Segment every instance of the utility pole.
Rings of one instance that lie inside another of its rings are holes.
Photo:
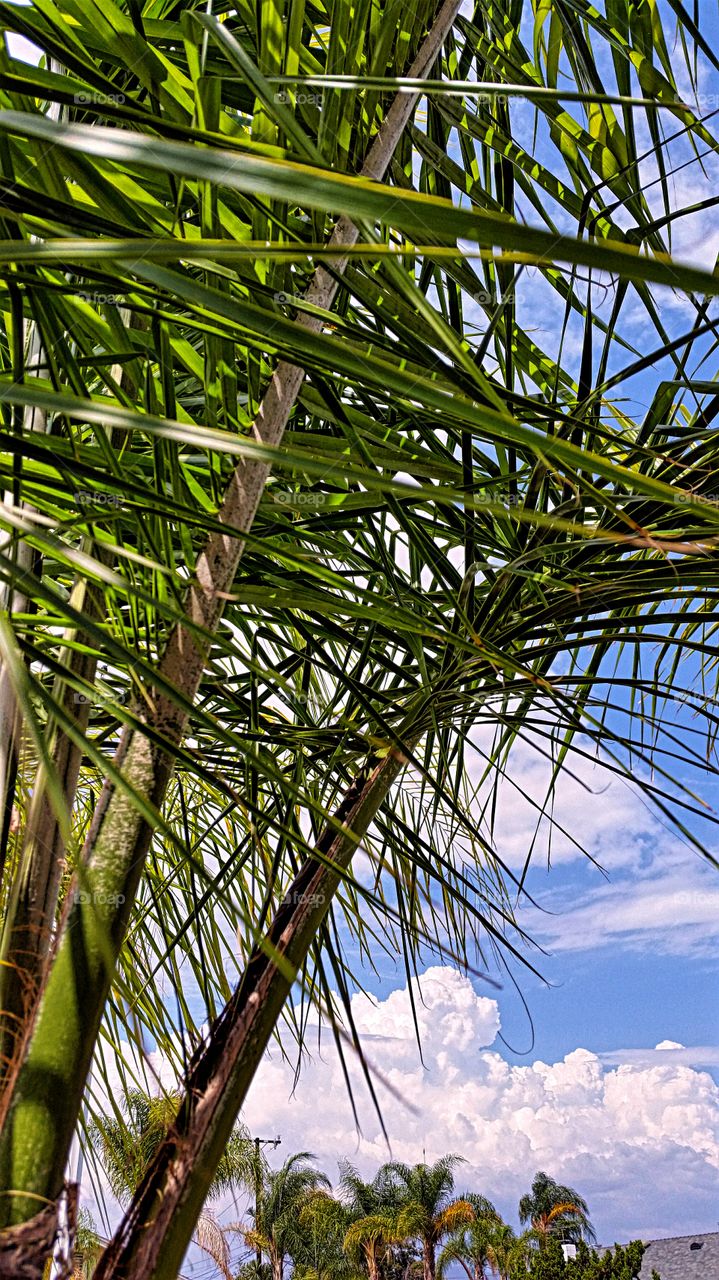
[[[266,1145],[276,1147],[282,1142],[279,1136],[274,1139],[267,1139],[258,1137],[254,1137],[255,1151],[255,1211],[254,1215],[255,1221],[255,1227],[257,1230],[262,1186],[262,1172],[260,1162],[260,1145]],[[259,1242],[256,1247],[257,1280],[259,1280],[262,1261],[262,1252]]]

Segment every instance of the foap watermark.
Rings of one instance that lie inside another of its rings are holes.
[[[78,506],[110,506],[119,507],[123,504],[120,496],[106,492],[100,492],[89,490],[79,490],[74,494],[74,498]]]
[[[293,105],[293,98],[296,105],[313,105],[321,108],[323,104],[323,94],[318,92],[300,90],[290,94],[287,90],[281,89],[274,94],[274,101],[279,104],[284,105]]]
[[[694,710],[699,711],[709,707],[715,707],[719,706],[719,699],[713,698],[699,693],[685,692],[676,692],[670,689],[667,693],[659,695],[675,704],[685,705]]]
[[[114,92],[106,94],[81,92],[73,95],[73,102],[77,105],[99,106],[106,105],[123,105],[127,100],[126,94],[119,92]]]
[[[74,691],[73,696],[74,703],[80,705],[101,706],[111,706],[114,704],[125,704],[128,700],[128,694],[122,691],[112,696],[108,696],[95,692],[91,695],[78,691]]]
[[[520,95],[513,95],[510,100],[510,96],[504,93],[493,93],[482,91],[474,96],[474,100],[477,106],[488,106],[499,105],[506,106],[511,101],[517,102],[526,100]]]
[[[331,495],[308,490],[301,491],[274,491],[272,497],[274,503],[285,507],[297,509],[316,509],[328,505]]]
[[[522,502],[521,495],[500,490],[485,489],[472,496],[474,505],[507,506],[517,506]]]
[[[300,708],[317,713],[323,712],[326,708],[327,702],[311,691],[296,691],[289,689],[277,689],[277,696],[287,705],[294,709]]]
[[[100,891],[92,891],[81,889],[76,891],[75,896],[75,901],[81,905],[97,905],[118,906],[125,902],[125,895],[121,893]]]
[[[712,905],[715,899],[715,894],[711,893],[707,890],[696,889],[698,890],[681,890],[672,894],[671,902],[672,908],[676,911],[683,907],[693,908],[700,907],[706,907]]]
[[[719,506],[719,491],[698,492],[688,491],[683,491],[664,498],[665,503],[682,507],[687,506]],[[617,500],[625,509],[631,505],[643,505],[653,500],[650,496],[642,494],[629,494],[620,496]]]
[[[688,492],[675,495],[674,501],[675,505],[683,506],[690,505],[704,505],[715,506],[719,504],[719,491],[713,491],[705,493],[698,493]]]
[[[512,299],[512,293],[503,294],[498,298],[492,293],[485,289],[481,289],[469,295],[472,300],[482,305],[488,305],[493,304],[501,308],[508,305]]]
[[[294,305],[302,300],[300,295],[296,295],[283,290],[279,290],[274,293],[273,296],[274,301],[281,305]]]
[[[284,903],[292,906],[305,905],[315,907],[323,906],[326,901],[326,894],[317,892],[311,893],[298,890],[290,890],[285,896]]]
[[[699,93],[689,98],[683,99],[678,105],[687,110],[699,115],[719,108],[719,94],[711,94]]]
[[[105,304],[116,304],[121,303],[124,299],[123,294],[105,293],[97,291],[81,290],[75,296],[96,305]]]

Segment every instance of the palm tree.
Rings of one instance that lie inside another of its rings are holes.
[[[90,1280],[95,1264],[101,1253],[104,1243],[97,1231],[95,1221],[87,1209],[83,1207],[78,1214],[77,1225],[73,1255],[73,1273],[72,1280]]]
[[[301,1230],[292,1252],[293,1280],[361,1280],[365,1273],[344,1247],[348,1232],[353,1222],[352,1211],[349,1206],[322,1189],[310,1196],[299,1212],[298,1219]]]
[[[279,1170],[270,1171],[266,1176],[254,1222],[251,1227],[241,1228],[246,1243],[266,1254],[270,1265],[272,1280],[283,1280],[286,1261],[301,1250],[303,1243],[303,1227],[307,1222],[302,1213],[312,1201],[319,1189],[330,1185],[326,1176],[308,1163],[314,1158],[307,1151],[290,1155]]]
[[[519,1222],[530,1224],[542,1246],[551,1235],[575,1243],[582,1239],[594,1242],[595,1237],[588,1215],[588,1206],[582,1197],[573,1188],[559,1184],[543,1172],[538,1172],[533,1180],[531,1192],[521,1197],[519,1204]]]
[[[397,1162],[390,1162],[384,1167],[388,1176],[398,1186],[400,1193],[400,1206],[397,1218],[397,1232],[401,1239],[415,1238],[419,1241],[422,1250],[423,1280],[436,1280],[436,1249],[443,1237],[470,1223],[475,1217],[475,1209],[467,1198],[453,1197],[455,1168],[463,1161],[461,1156],[450,1154],[429,1165],[422,1163],[412,1166]]]
[[[62,1216],[65,1171],[98,1050],[129,1037],[138,1056],[151,1041],[182,1074],[183,1104],[98,1271],[173,1280],[264,1050],[285,1015],[302,1041],[308,1024],[288,997],[297,978],[322,1008],[333,974],[351,972],[353,955],[391,944],[419,969],[425,944],[448,945],[461,961],[522,950],[512,875],[496,857],[495,790],[511,783],[514,743],[538,742],[552,761],[550,791],[575,751],[599,755],[680,825],[691,786],[674,766],[676,716],[692,760],[714,774],[712,701],[718,686],[705,635],[719,590],[715,374],[707,308],[719,290],[716,276],[670,259],[672,230],[698,201],[688,182],[686,206],[665,175],[717,143],[697,106],[679,100],[704,59],[687,6],[671,5],[672,56],[658,8],[650,19],[547,0],[538,28],[530,0],[460,6],[459,0],[367,1],[348,22],[346,7],[281,0],[271,6],[208,6],[201,0],[112,0],[51,6],[3,5],[3,30],[26,41],[3,51],[0,259],[0,662],[0,1254],[34,1250],[40,1274]],[[467,755],[489,743],[480,821]],[[376,868],[377,893],[351,872],[359,841]],[[656,295],[658,285],[683,295],[675,311]]]
[[[439,1256],[437,1263],[438,1280],[443,1280],[448,1266],[457,1261],[463,1268],[470,1280],[484,1280],[486,1266],[496,1266],[495,1243],[499,1228],[505,1226],[492,1203],[484,1197],[467,1192],[463,1198],[471,1205],[474,1215],[471,1221],[464,1223],[449,1236]]]
[[[175,1092],[152,1095],[138,1088],[129,1089],[122,1103],[122,1114],[103,1115],[90,1124],[90,1135],[114,1195],[122,1203],[127,1203],[135,1193],[155,1155],[166,1139],[181,1103],[181,1096]],[[237,1125],[231,1135],[209,1188],[207,1199],[211,1200],[230,1190],[246,1189],[254,1184],[257,1156],[252,1139],[243,1125]],[[227,1237],[234,1227],[221,1228],[209,1208],[204,1207],[198,1218],[193,1238],[195,1244],[212,1258],[225,1280],[232,1280],[230,1251]],[[84,1244],[82,1252],[89,1252]]]
[[[534,1239],[531,1231],[526,1231],[518,1236],[508,1224],[501,1222],[494,1226],[492,1233],[492,1266],[499,1280],[513,1280],[517,1277],[523,1278],[528,1268],[531,1251],[534,1245]]]
[[[395,1220],[389,1213],[376,1212],[356,1219],[349,1227],[345,1235],[343,1247],[351,1262],[356,1265],[363,1265],[369,1280],[381,1280],[383,1272],[383,1263],[389,1261],[392,1251],[392,1245],[405,1238],[396,1231]]]
[[[353,1265],[362,1267],[369,1280],[381,1280],[383,1265],[391,1258],[392,1246],[403,1239],[398,1227],[398,1216],[401,1206],[401,1198],[386,1166],[381,1167],[371,1182],[365,1182],[351,1163],[345,1160],[340,1163],[340,1183],[347,1223],[343,1244],[344,1249]]]

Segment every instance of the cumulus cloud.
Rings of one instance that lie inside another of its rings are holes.
[[[589,1201],[600,1238],[609,1241],[706,1228],[714,1221],[713,1193],[719,1165],[719,1090],[710,1075],[682,1062],[674,1048],[651,1052],[646,1060],[611,1063],[580,1047],[556,1063],[510,1064],[492,1047],[500,1024],[496,1002],[475,992],[470,981],[453,968],[429,968],[415,994],[423,1056],[419,1057],[408,990],[402,987],[376,1002],[361,994],[353,998],[353,1013],[366,1053],[393,1089],[377,1088],[394,1158],[412,1162],[457,1150],[468,1160],[458,1180],[489,1195],[512,1218],[517,1201],[538,1168],[579,1187]],[[357,1133],[338,1057],[329,1037],[305,1063],[295,1085],[293,1067],[276,1051],[267,1056],[253,1085],[243,1117],[255,1133],[283,1135],[279,1154],[311,1149],[330,1176],[336,1176],[336,1159],[348,1155],[368,1175],[389,1155],[356,1061],[349,1064],[361,1128]]]

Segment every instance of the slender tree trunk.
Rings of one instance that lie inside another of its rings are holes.
[[[48,960],[57,913],[60,886],[65,866],[65,841],[59,819],[48,793],[43,765],[39,765],[33,782],[31,803],[25,827],[21,859],[8,908],[0,953],[0,1092],[11,1086],[13,1074],[19,1067],[32,1028]],[[62,726],[56,726],[48,744],[69,815],[74,807],[83,748]],[[93,653],[69,647],[84,636],[75,629],[66,631],[63,640],[68,646],[62,660],[80,679],[92,684],[98,664]],[[88,701],[78,701],[73,690],[57,679],[55,692],[68,716],[81,734],[86,733],[90,709]],[[97,584],[76,578],[73,595],[81,609],[94,619],[104,621],[104,598]],[[126,368],[116,364],[110,372],[132,398],[137,390]],[[83,551],[104,563],[111,563],[111,554],[88,537],[83,540]],[[43,349],[35,334],[37,360]],[[129,313],[125,312],[122,319],[129,322]],[[32,429],[41,429],[41,425],[31,423]],[[111,445],[118,441],[110,435]]]
[[[21,746],[22,731],[13,687],[7,669],[0,664],[0,881],[4,873],[9,839],[13,826],[14,800]],[[15,367],[14,376],[19,381],[40,377],[40,366],[45,359],[42,341],[37,323],[29,320],[22,323],[21,348],[14,356]],[[3,586],[0,590],[0,608],[10,613],[27,611],[29,602],[22,592]],[[46,433],[48,428],[47,414],[38,408],[29,407],[23,411],[23,433]],[[20,538],[16,545],[17,567],[30,569],[37,554]],[[61,109],[58,103],[49,103],[47,110],[48,119],[60,120]],[[0,1037],[0,1082],[8,1049]],[[49,59],[49,69],[56,72],[61,69],[54,59]],[[2,501],[13,503],[13,493],[6,493]],[[0,542],[3,546],[10,539],[10,535],[3,534]]]
[[[56,1200],[61,1191],[66,1161],[107,996],[153,831],[130,796],[108,783],[101,796],[86,844],[86,878],[91,888],[101,889],[100,901],[71,899],[27,1053],[6,1106],[0,1146],[0,1187],[14,1192],[0,1197],[0,1228],[32,1220],[39,1200]],[[232,1038],[227,1072],[216,1076],[214,1051],[201,1065],[201,1076],[210,1068],[208,1111],[190,1106],[186,1119],[201,1119],[195,1137],[201,1147],[209,1134],[209,1149],[202,1151],[214,1171],[228,1137],[225,1101],[234,1118],[292,983],[261,954],[253,959],[237,997],[231,1001],[220,1028]],[[185,605],[188,617],[212,635],[220,622],[224,597],[233,584],[244,543],[241,535],[250,529],[270,470],[269,463],[242,461],[232,476],[219,517],[230,532],[211,535],[196,565],[195,580]],[[163,690],[164,681],[176,687],[190,704],[197,695],[209,648],[194,631],[180,625],[173,632],[159,670],[151,729],[171,745],[182,739],[187,711]],[[116,763],[132,788],[157,809],[162,805],[172,769],[172,756],[154,746],[144,732],[123,733]],[[255,421],[255,437],[269,445],[279,444],[304,377],[305,371],[281,361],[273,377]],[[388,112],[363,166],[362,175],[381,180],[416,104],[417,94],[399,94]],[[408,76],[425,76],[435,61],[458,10],[460,0],[445,0]],[[175,1225],[186,1244],[207,1190],[204,1169],[189,1164],[181,1169],[190,1191],[187,1198],[177,1186],[166,1201],[185,1201],[186,1221]],[[330,901],[312,921],[301,919],[284,944],[289,913],[280,911],[280,944],[297,972]],[[338,286],[336,278],[319,266],[306,297],[317,307],[330,308]],[[359,233],[347,217],[341,217],[329,243],[339,249],[356,242]],[[392,770],[378,767],[372,790],[384,794],[401,765]],[[319,318],[303,315],[297,322],[315,332],[322,326]],[[335,276],[345,269],[341,251],[333,264]],[[152,1248],[153,1234],[144,1223],[144,1239]],[[223,1123],[206,1125],[219,1109]],[[233,1090],[231,1099],[222,1099],[222,1087]],[[172,1263],[163,1261],[162,1271],[169,1276]],[[318,864],[313,863],[308,878],[313,880]],[[150,1270],[133,1272],[147,1280]],[[198,1201],[195,1184],[203,1188]]]
[[[0,875],[4,870],[6,855],[13,822],[14,804],[21,748],[22,728],[12,680],[6,664],[0,664],[0,807]],[[35,325],[30,322],[24,325],[14,362],[22,360],[23,368],[16,371],[17,376],[24,377],[26,368],[36,367],[42,361],[42,345]],[[28,611],[29,602],[25,594],[9,585],[0,587],[0,609],[10,616]],[[22,417],[22,428],[24,435],[34,432],[45,433],[47,429],[47,414],[35,408],[26,408]],[[14,551],[15,561],[19,569],[30,569],[36,554],[26,542],[19,538],[15,542]],[[2,502],[12,508],[14,499],[13,493],[6,492]],[[0,544],[4,546],[12,540],[12,534],[3,533]],[[0,1045],[0,1072],[3,1065],[3,1051]]]
[[[423,1241],[423,1280],[436,1280],[436,1268],[435,1251],[434,1242],[426,1237]]]
[[[187,1247],[189,1232],[206,1196],[216,1168],[293,982],[324,920],[345,868],[407,759],[395,749],[357,776],[335,816],[335,823],[324,828],[314,856],[304,861],[264,940],[254,949],[240,984],[211,1029],[206,1043],[199,1051],[189,1068],[184,1102],[163,1147],[159,1149],[121,1225],[98,1265],[94,1280],[173,1280]],[[408,722],[399,729],[398,736],[412,751],[418,735]],[[336,832],[337,823],[345,829],[341,835]]]
[[[3,665],[0,671],[0,795],[3,807],[3,855],[6,847],[5,838],[8,831],[16,778],[20,735],[15,695],[7,668]],[[42,360],[42,345],[35,325],[29,322],[24,326],[15,358],[16,363],[23,359],[23,369],[16,372],[22,377],[27,367],[37,366]],[[9,614],[25,612],[28,607],[28,601],[24,593],[4,584],[0,589],[0,608]],[[47,429],[47,415],[36,408],[26,408],[22,416],[22,430],[25,435],[33,432],[44,433]],[[35,553],[30,546],[21,539],[17,539],[14,548],[18,568],[30,568]],[[3,499],[4,505],[13,506],[14,493],[6,492]],[[3,547],[12,540],[12,534],[3,532],[0,542]],[[24,350],[24,359],[19,354]]]
[[[368,1280],[380,1280],[380,1274],[376,1244],[373,1242],[366,1246],[365,1250],[367,1263],[368,1275]]]

